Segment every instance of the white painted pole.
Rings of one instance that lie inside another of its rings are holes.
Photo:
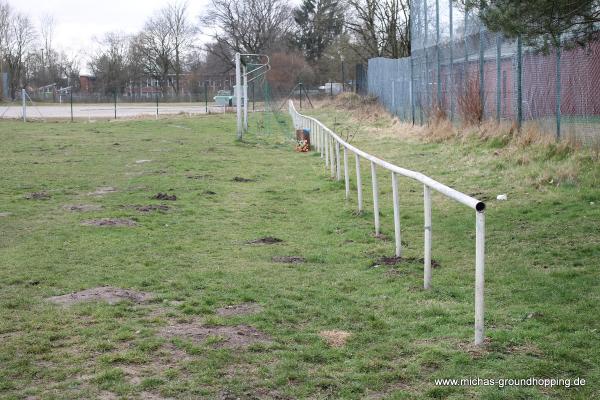
[[[392,179],[393,199],[394,221],[395,239],[396,251],[395,253],[396,257],[400,257],[402,252],[401,243],[401,234],[400,215],[399,210],[400,212],[397,175],[392,171]]]
[[[326,170],[329,166],[329,136],[328,132],[324,131],[323,140],[323,144],[325,155],[325,162]]]
[[[432,224],[431,211],[431,189],[426,185],[424,185],[424,289],[430,289],[432,276],[431,261]]]
[[[244,132],[247,132],[248,128],[248,79],[246,75],[247,71],[247,69],[245,65],[243,67],[243,77],[242,81],[243,87],[243,116]]]
[[[484,282],[485,260],[485,215],[483,211],[476,211],[476,265],[475,288],[475,345],[482,345],[485,337],[484,328]]]
[[[378,191],[378,186],[376,170],[376,165],[373,161],[371,164],[372,184],[373,198],[374,221],[375,223],[375,232],[376,236],[380,236],[380,218],[379,214]]]
[[[242,119],[242,101],[241,68],[241,57],[240,53],[236,53],[235,56],[236,78],[236,84],[234,92],[236,99],[237,128],[237,137],[239,141],[243,138]]]
[[[363,211],[363,202],[362,183],[361,179],[360,162],[360,156],[357,154],[355,154],[356,175],[357,183],[356,181],[357,187],[357,195],[358,207],[358,211],[361,212]]]
[[[335,143],[336,157],[336,177],[337,181],[340,181],[341,179],[341,163],[340,150],[340,146],[339,142],[336,141]]]
[[[22,91],[22,112],[23,122],[25,122],[27,121],[26,112],[26,89],[23,88]]]
[[[335,178],[335,157],[334,142],[333,144],[334,140],[329,134],[329,148],[330,162],[330,166],[331,178]]]
[[[324,129],[321,127],[319,127],[319,129],[320,135],[319,133],[320,139],[320,146],[321,152],[320,150],[321,156],[321,158],[324,158],[326,149],[325,148],[325,136]]]
[[[347,150],[344,146],[343,151],[344,172],[345,188],[345,198],[349,200],[350,192],[350,180],[348,168],[348,157]]]

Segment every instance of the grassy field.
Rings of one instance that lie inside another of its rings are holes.
[[[600,168],[592,160],[550,147],[513,150],[500,139],[427,142],[408,136],[400,138],[384,123],[365,124],[352,139],[353,144],[404,167],[419,170],[459,190],[487,201],[486,329],[489,340],[484,348],[473,348],[474,211],[434,194],[433,221],[433,256],[439,265],[433,272],[433,290],[422,291],[422,187],[404,179],[400,185],[405,262],[385,266],[378,259],[394,254],[390,176],[380,171],[383,238],[373,237],[372,212],[356,213],[356,199],[344,200],[343,183],[330,180],[318,155],[294,153],[293,144],[282,135],[249,135],[244,142],[235,142],[233,115],[216,115],[193,118],[86,124],[0,122],[2,148],[0,198],[0,397],[9,399],[158,398],[199,399],[417,399],[422,398],[543,399],[588,399],[600,397]],[[436,378],[474,378],[583,377],[587,385],[575,388],[511,387],[444,387],[433,384]],[[47,298],[104,286],[134,290],[154,296],[148,301],[53,303]],[[320,110],[314,113],[336,130],[350,132],[351,114],[343,111]],[[371,210],[369,173],[365,163],[362,176],[367,210]],[[125,219],[131,226],[95,226],[102,218]],[[248,243],[266,236],[283,240],[277,244]],[[158,192],[176,196],[176,201],[151,199]],[[283,263],[281,257],[300,257],[305,262]],[[508,193],[508,202],[496,202],[496,194]]]

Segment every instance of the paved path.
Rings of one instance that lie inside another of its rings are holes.
[[[28,118],[33,119],[70,119],[71,115],[71,109],[69,104],[65,104],[39,105],[37,104],[33,106],[28,105],[26,113]],[[114,119],[115,115],[115,109],[113,104],[73,104],[73,117],[79,119]],[[142,116],[156,116],[157,112],[156,104],[146,103],[138,103],[132,104],[124,103],[122,104],[117,104],[117,118],[132,118]],[[173,115],[181,113],[188,114],[206,114],[206,106],[202,103],[167,103],[158,105],[158,115]],[[22,118],[22,106],[15,104],[0,105],[0,118],[18,119]],[[208,111],[214,113],[220,113],[224,112],[223,107],[216,106],[213,104],[209,104]]]

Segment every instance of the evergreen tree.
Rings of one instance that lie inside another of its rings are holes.
[[[296,30],[294,34],[294,43],[300,50],[304,52],[306,59],[310,62],[318,61],[327,47],[342,33],[344,25],[344,12],[340,0],[303,0],[302,4],[293,11],[293,17],[296,24]]]

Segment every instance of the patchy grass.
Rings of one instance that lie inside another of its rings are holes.
[[[400,165],[423,172],[462,191],[487,201],[487,346],[482,349],[473,347],[474,215],[464,207],[434,194],[433,223],[433,254],[441,267],[434,270],[432,291],[422,291],[422,187],[401,179],[403,239],[406,259],[418,261],[373,267],[375,261],[393,255],[393,242],[372,236],[372,211],[355,215],[356,199],[344,201],[343,184],[329,179],[319,158],[293,151],[294,143],[279,136],[249,135],[245,142],[235,142],[233,115],[218,115],[195,118],[87,124],[0,123],[3,181],[0,190],[0,341],[0,393],[7,398],[334,398],[561,398],[598,398],[600,343],[598,302],[600,290],[600,199],[598,166],[583,155],[534,147],[520,152],[501,142],[470,137],[435,143],[417,139],[418,130],[398,137],[405,129],[391,119],[359,127],[352,143]],[[537,388],[435,387],[434,378],[517,378],[530,377],[584,377],[589,384],[581,388]],[[102,286],[152,293],[150,302],[85,302],[67,307],[50,303],[47,298]],[[390,176],[380,172],[381,208],[384,237],[393,237]],[[314,112],[330,126],[338,120],[352,128],[353,121],[344,110],[322,109]],[[83,221],[103,218],[135,220],[136,227],[83,227]],[[138,212],[132,205],[161,205],[155,194],[177,195],[167,212]],[[241,327],[260,339],[246,346],[227,346],[232,329],[240,336]],[[343,347],[331,347],[321,336],[323,331],[352,333]],[[256,304],[261,312],[226,315],[217,311],[235,304]],[[364,192],[369,210],[370,184],[367,165],[363,165]],[[64,205],[93,204],[102,207],[81,213]],[[248,242],[267,237],[282,239],[275,245],[252,245]],[[26,200],[30,193],[48,193],[43,201]],[[294,256],[305,262],[288,264],[275,261]],[[508,193],[508,202],[495,202],[496,194]],[[235,182],[237,176],[251,181]]]

